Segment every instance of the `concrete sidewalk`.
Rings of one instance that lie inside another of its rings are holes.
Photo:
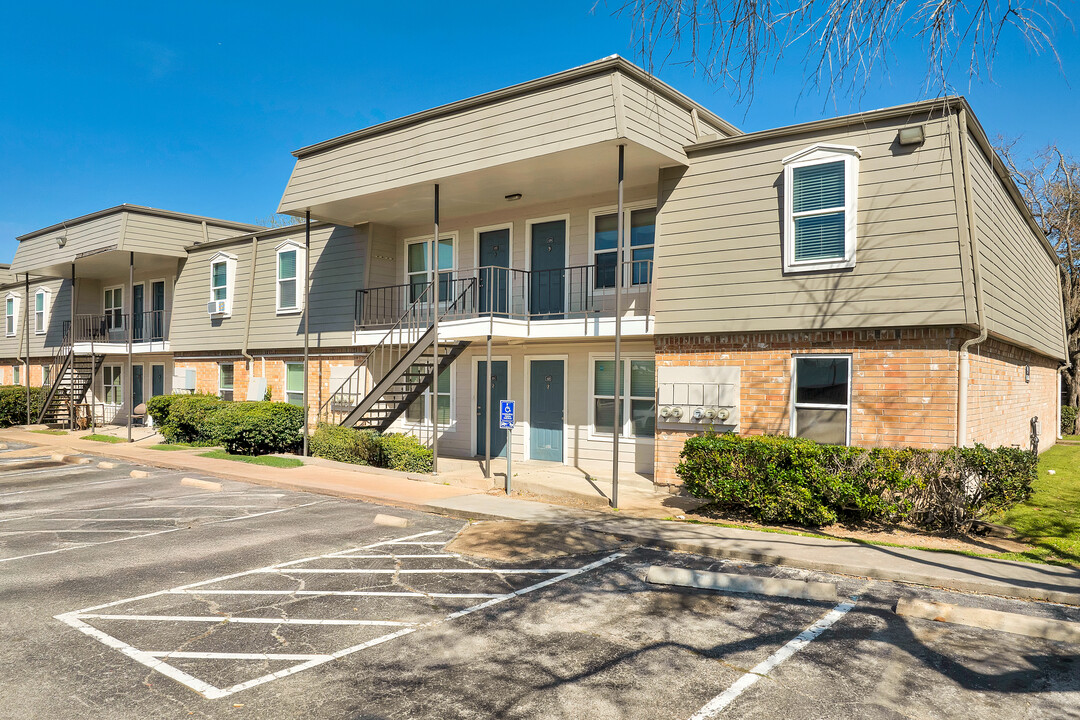
[[[571,508],[410,478],[406,474],[371,468],[346,468],[323,462],[299,468],[283,469],[199,457],[200,450],[164,452],[127,444],[111,444],[11,429],[0,431],[0,439],[48,447],[50,451],[85,453],[115,458],[146,465],[199,472],[250,483],[351,498],[467,519],[488,520],[514,520],[574,526],[622,538],[631,543],[718,557],[985,594],[1080,605],[1080,568],[1053,566],[784,534],[660,520],[655,516],[665,508],[653,507],[615,511]]]

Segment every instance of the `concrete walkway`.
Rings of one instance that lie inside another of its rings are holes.
[[[678,514],[677,499],[657,500],[646,508],[623,508],[619,511],[573,508],[516,498],[472,488],[411,479],[407,474],[371,468],[357,469],[323,461],[300,468],[284,469],[199,457],[203,449],[166,452],[128,444],[112,444],[29,432],[20,428],[0,431],[0,439],[48,447],[53,452],[89,453],[153,466],[201,472],[239,481],[357,499],[467,519],[490,520],[514,520],[568,525],[616,536],[635,544],[673,549],[705,555],[892,581],[906,582],[960,591],[1080,605],[1080,568],[1052,566],[766,532],[660,520],[656,518]]]

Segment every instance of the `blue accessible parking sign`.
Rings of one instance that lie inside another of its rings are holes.
[[[499,429],[512,429],[515,424],[515,401],[502,400],[500,401],[499,422]]]

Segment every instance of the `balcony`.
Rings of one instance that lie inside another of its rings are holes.
[[[439,272],[439,299],[440,323],[453,324],[458,321],[491,319],[490,327],[524,326],[524,335],[528,336],[541,323],[562,327],[572,336],[600,334],[601,321],[613,321],[615,314],[615,263],[602,263],[545,270],[525,270],[488,266],[478,268]],[[423,297],[429,280],[423,277],[411,283],[358,290],[356,294],[354,324],[357,333],[389,327],[398,321],[412,303]],[[636,322],[645,333],[649,333],[652,259],[623,262],[623,286],[620,307],[624,321]]]
[[[134,313],[124,313],[120,311],[112,311],[102,314],[88,314],[76,315],[72,341],[77,344],[86,344],[90,346],[100,346],[102,352],[116,351],[115,345],[123,345],[125,349],[130,334],[131,342],[136,345],[149,344],[153,350],[167,349],[170,314],[162,310]],[[70,325],[70,320],[64,323],[66,336]]]

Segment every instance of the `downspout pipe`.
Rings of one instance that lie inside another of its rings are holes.
[[[980,257],[980,246],[974,209],[970,156],[971,150],[967,124],[966,108],[961,107],[959,111],[959,130],[966,205],[968,217],[968,229],[972,261],[978,332],[977,337],[966,340],[961,346],[959,352],[958,402],[956,445],[962,448],[968,444],[968,413],[970,370],[969,348],[986,341],[988,333],[984,305],[984,296]]]
[[[258,252],[258,236],[252,236],[252,255],[250,263],[247,294],[247,302],[241,353],[247,360],[249,371],[248,376],[250,385],[250,380],[254,366],[254,359],[248,352],[248,347],[252,312],[253,292]]]

